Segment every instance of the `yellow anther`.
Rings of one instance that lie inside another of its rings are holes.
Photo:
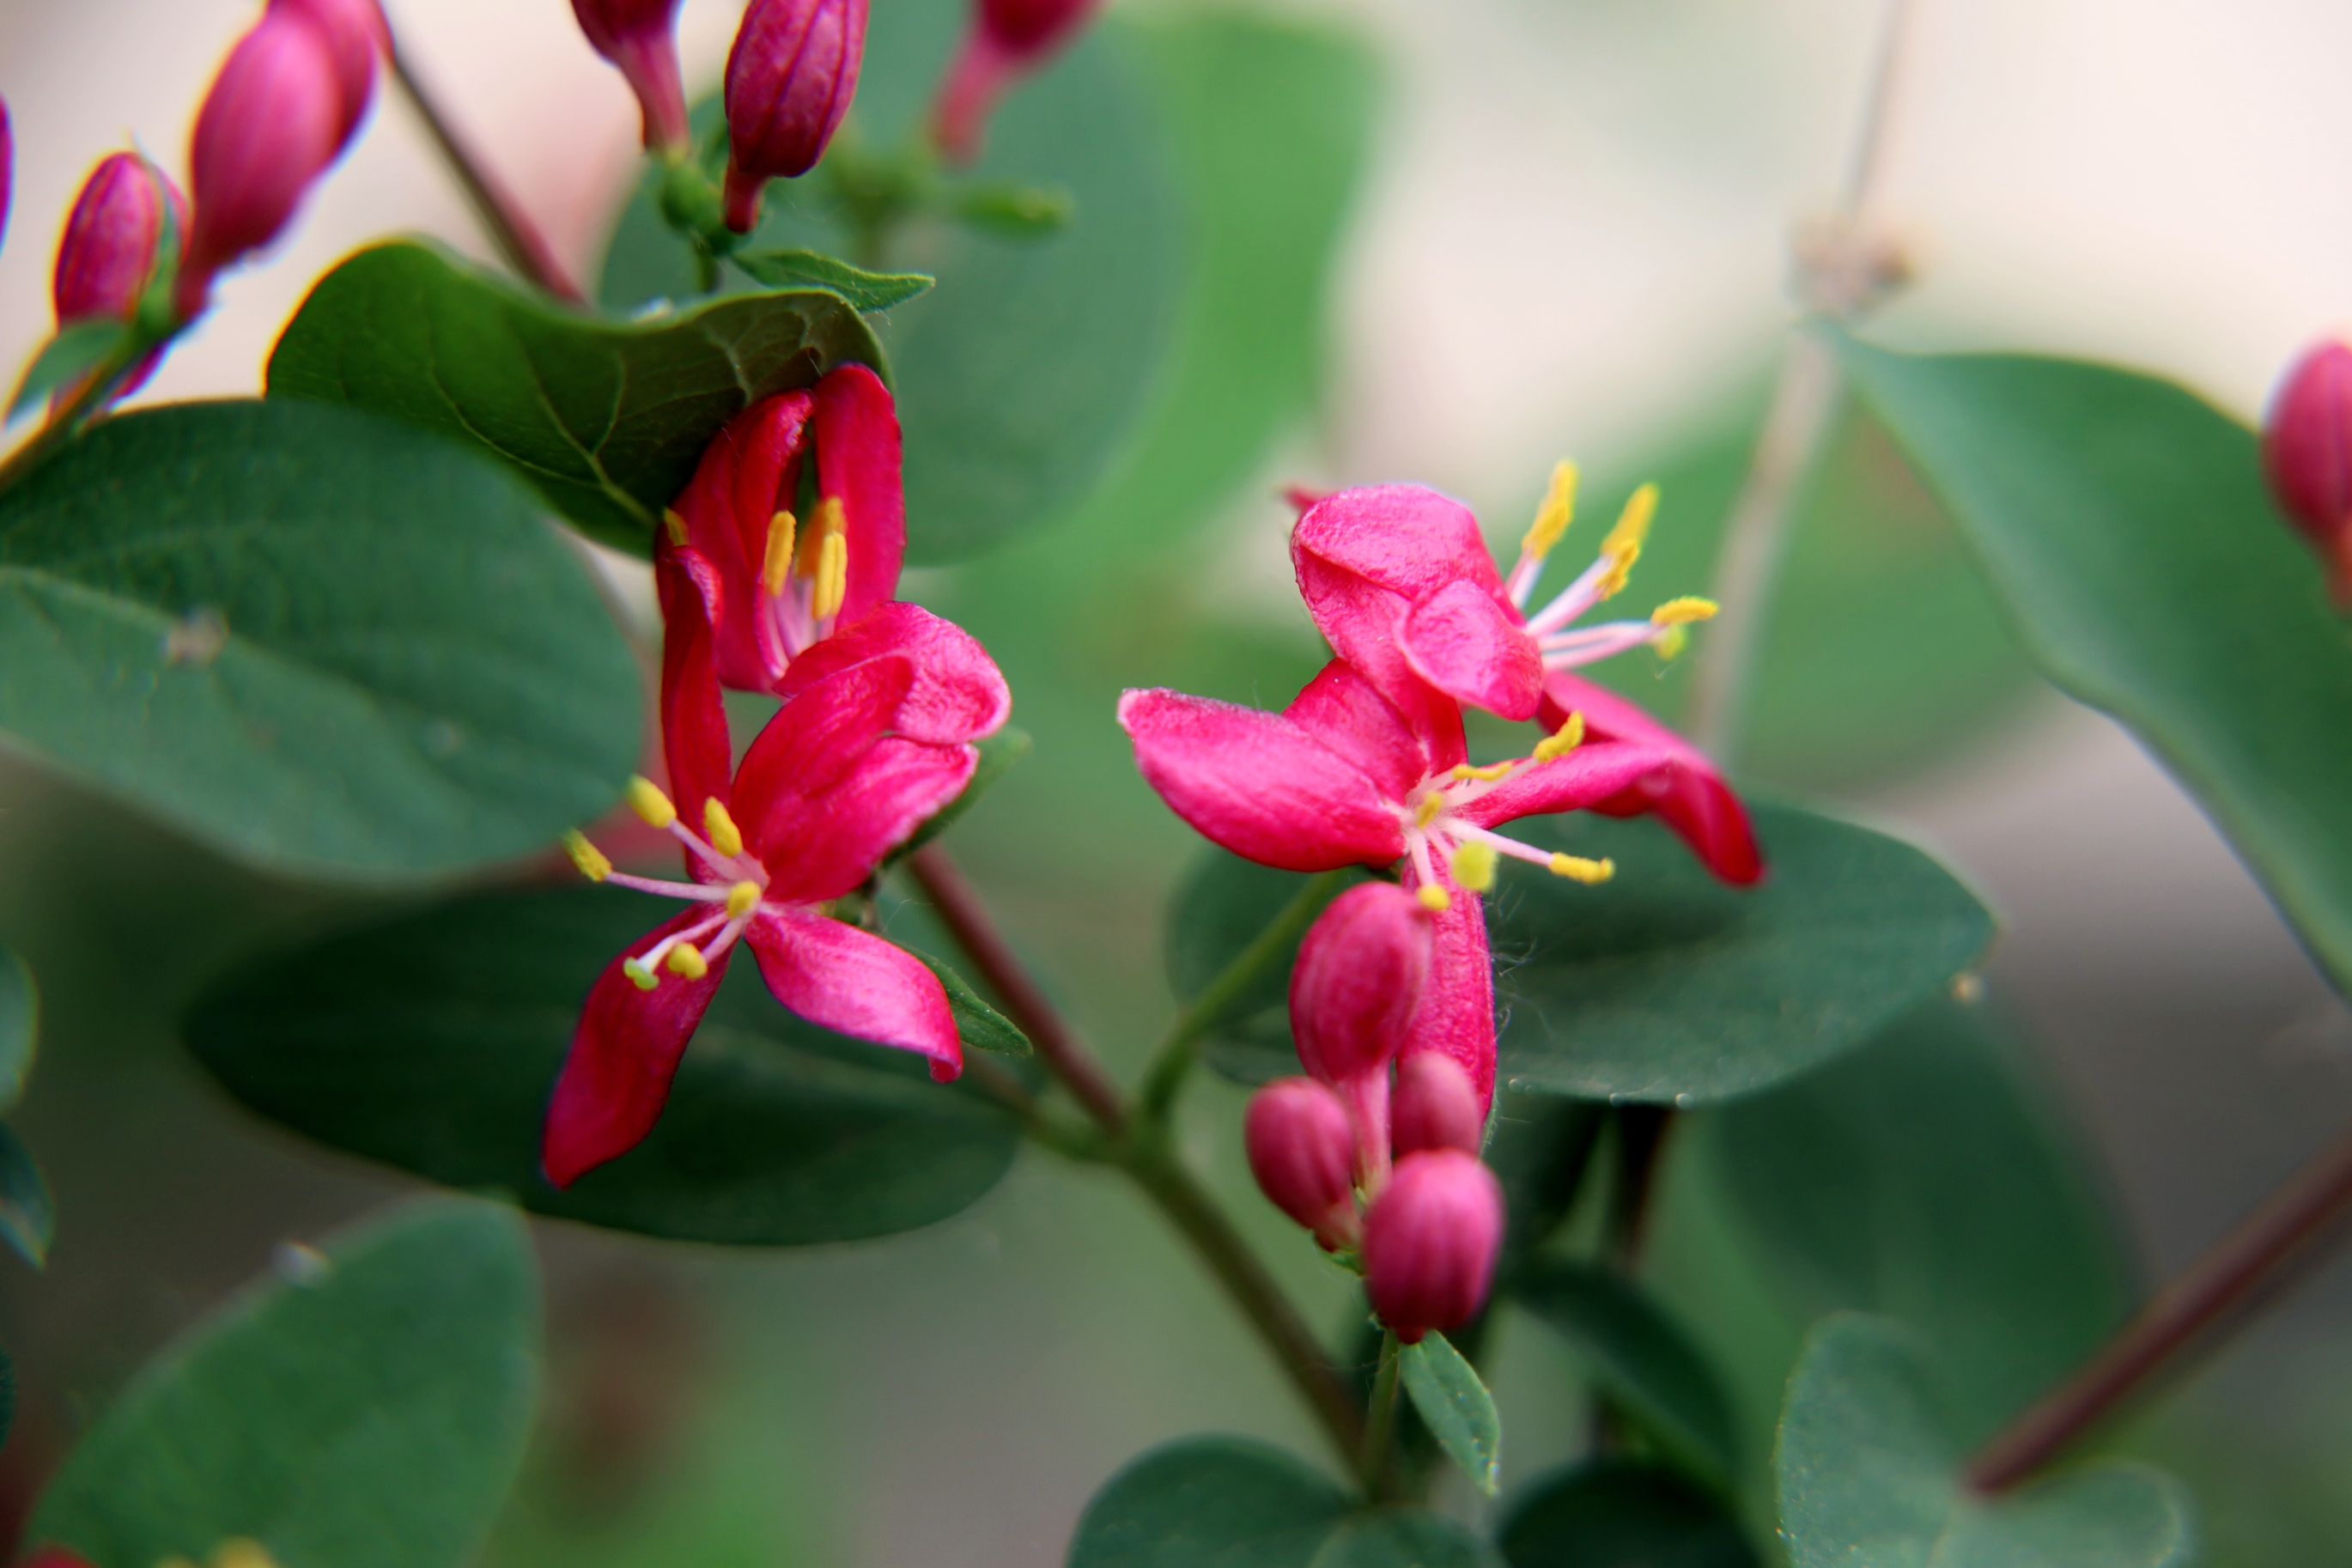
[[[730,919],[742,919],[757,907],[761,900],[761,890],[758,884],[745,879],[730,886],[725,902],[726,910]]]
[[[707,797],[704,813],[706,836],[710,843],[721,855],[731,857],[742,853],[743,842],[740,829],[724,805],[715,797]]]
[[[1601,555],[1612,563],[1609,570],[1596,585],[1597,596],[1604,600],[1622,591],[1642,551],[1658,504],[1658,489],[1654,484],[1645,484],[1633,493],[1601,546]]]
[[[670,949],[665,963],[668,969],[690,981],[702,979],[709,973],[709,964],[698,949],[690,943],[681,942]]]
[[[1719,605],[1704,597],[1685,596],[1674,599],[1659,605],[1652,612],[1650,618],[1653,624],[1661,626],[1670,626],[1707,620],[1719,614]]]
[[[811,603],[811,613],[814,619],[822,621],[838,614],[845,596],[847,549],[845,536],[838,531],[828,531],[824,536]]]
[[[1507,761],[1482,767],[1475,767],[1468,764],[1457,764],[1450,771],[1449,777],[1456,781],[1470,780],[1490,781],[1500,778],[1518,764],[1516,761]]]
[[[1532,525],[1521,542],[1523,553],[1539,561],[1554,547],[1571,523],[1580,472],[1573,461],[1562,460],[1555,467],[1546,493]]]
[[[626,796],[629,805],[649,826],[656,829],[665,829],[677,819],[677,812],[668,796],[657,786],[641,775],[635,775],[628,782]]]
[[[818,575],[824,540],[830,535],[845,533],[845,516],[841,500],[828,496],[820,499],[812,513],[807,528],[801,531],[794,569],[796,575],[812,578]]]
[[[1466,889],[1484,893],[1494,886],[1497,858],[1494,849],[1483,841],[1470,840],[1458,845],[1451,857],[1450,868],[1456,883]]]
[[[564,847],[576,867],[592,881],[602,881],[614,870],[611,861],[583,834],[576,830],[565,832],[562,840]]]
[[[1615,868],[1613,859],[1604,858],[1597,860],[1557,852],[1551,857],[1549,868],[1556,875],[1588,885],[1596,885],[1608,880],[1613,876]]]
[[[215,1549],[210,1560],[210,1568],[277,1568],[276,1562],[260,1543],[249,1538],[235,1538],[223,1542]]]
[[[1675,625],[1667,627],[1653,640],[1653,647],[1660,660],[1670,662],[1680,655],[1687,646],[1688,635],[1685,626]]]
[[[1532,752],[1533,759],[1538,763],[1550,761],[1577,748],[1585,738],[1585,721],[1581,711],[1572,712],[1556,732],[1538,742]]]
[[[624,973],[639,990],[651,991],[656,988],[659,983],[659,976],[636,958],[631,957],[623,961],[622,969]]]
[[[1443,912],[1450,907],[1450,897],[1444,889],[1433,884],[1424,884],[1417,891],[1416,898],[1422,908],[1433,913]]]
[[[688,542],[688,526],[686,521],[678,511],[673,508],[664,510],[662,521],[669,541],[673,547],[683,547]]]
[[[1434,791],[1423,796],[1415,808],[1414,821],[1417,827],[1426,828],[1443,809],[1444,804],[1442,796]]]
[[[779,510],[772,517],[761,572],[761,581],[764,591],[772,597],[782,593],[793,563],[797,521],[790,510]]]

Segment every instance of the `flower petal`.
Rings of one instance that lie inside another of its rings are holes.
[[[747,926],[743,939],[752,949],[770,990],[783,1006],[804,1019],[838,1033],[919,1053],[929,1058],[932,1077],[940,1081],[953,1080],[962,1069],[961,1042],[945,993],[939,980],[920,960],[877,936],[808,911],[764,906]]]
[[[1589,736],[1632,742],[1664,751],[1669,759],[1619,793],[1593,804],[1591,809],[1617,817],[1652,812],[1676,833],[1716,877],[1734,886],[1751,886],[1762,879],[1766,868],[1744,805],[1702,752],[1634,703],[1569,671],[1548,674],[1540,720],[1554,729],[1572,711],[1583,712]]]
[[[1454,814],[1479,826],[1491,828],[1521,816],[1590,808],[1633,786],[1644,774],[1673,761],[1671,753],[1661,748],[1622,742],[1589,741],[1566,754],[1532,766],[1451,808]]]
[[[1391,799],[1400,801],[1433,769],[1430,754],[1405,719],[1360,672],[1342,659],[1331,660],[1285,710],[1283,715],[1317,740],[1361,769]]]
[[[893,600],[807,649],[792,662],[775,689],[787,699],[814,682],[871,658],[900,653],[914,660],[914,681],[893,722],[893,730],[914,740],[952,745],[992,734],[1009,717],[1012,697],[1003,677],[982,646],[961,627],[916,605]]]
[[[1445,1055],[1462,1068],[1477,1095],[1482,1121],[1491,1109],[1496,1072],[1496,1040],[1492,963],[1482,898],[1454,884],[1441,858],[1436,858],[1433,881],[1448,894],[1447,907],[1433,915],[1433,942],[1421,1002],[1405,1034],[1399,1062],[1430,1052]],[[1402,883],[1409,893],[1423,884],[1416,868],[1408,860]]]
[[[1412,607],[1397,633],[1403,655],[1417,675],[1454,698],[1518,721],[1533,717],[1541,697],[1544,670],[1536,642],[1506,609],[1506,601],[1467,579],[1452,582]]]
[[[899,655],[868,659],[806,687],[783,704],[751,744],[735,776],[732,808],[748,841],[764,860],[768,849],[792,830],[791,817],[810,800],[845,780],[889,727],[914,679],[912,662]]]
[[[752,841],[752,848],[771,872],[770,896],[792,902],[814,902],[844,895],[866,881],[882,858],[962,792],[977,766],[978,753],[971,745],[939,746],[889,735],[873,744],[842,780],[788,811],[762,818],[763,837]]]
[[[901,474],[901,433],[890,393],[873,372],[861,364],[845,364],[827,374],[815,387],[814,430],[820,495],[839,499],[844,510],[847,554],[845,595],[835,625],[847,626],[860,620],[894,595],[905,550],[905,520]]]
[[[761,400],[730,420],[706,447],[696,474],[674,507],[687,524],[687,543],[713,563],[724,590],[723,606],[713,613],[718,668],[723,684],[740,689],[766,690],[784,667],[784,651],[773,621],[763,610],[759,582],[772,516],[793,506],[806,426],[814,401],[806,391],[795,391]]]
[[[1139,768],[1173,811],[1203,835],[1238,855],[1279,868],[1312,872],[1356,863],[1382,864],[1402,855],[1405,845],[1400,817],[1372,777],[1285,716],[1163,689],[1127,690],[1119,700],[1118,720],[1134,742]]]
[[[551,1184],[564,1188],[588,1171],[625,1152],[644,1139],[658,1119],[682,1054],[715,994],[730,955],[722,952],[701,979],[690,981],[665,971],[654,990],[642,990],[622,972],[622,961],[641,954],[675,931],[710,918],[710,908],[696,905],[663,921],[607,965],[591,988],[550,1101],[542,1139],[541,1168]]]
[[[1473,511],[1465,504],[1417,484],[1353,487],[1321,499],[1302,514],[1293,532],[1294,559],[1303,552],[1416,603],[1454,582],[1465,581],[1499,597],[1503,586]]]
[[[1294,552],[1298,584],[1314,620],[1337,655],[1358,670],[1404,719],[1437,767],[1449,767],[1465,759],[1459,708],[1454,699],[1431,686],[1411,665],[1399,640],[1399,629],[1412,606],[1410,600],[1318,557]]]
[[[712,621],[724,588],[713,565],[696,550],[672,548],[666,540],[657,543],[655,555],[656,584],[665,623],[659,700],[664,755],[671,790],[692,822],[699,822],[704,799],[730,802],[732,748],[716,664]],[[688,855],[688,873],[701,875],[704,869],[697,858]]]

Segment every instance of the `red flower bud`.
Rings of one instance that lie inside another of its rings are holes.
[[[1400,1061],[1392,1091],[1391,1147],[1398,1159],[1423,1151],[1450,1148],[1476,1155],[1483,1142],[1484,1119],[1478,1095],[1464,1068],[1451,1058],[1434,1051],[1423,1051]]]
[[[336,137],[337,155],[347,147],[372,100],[379,56],[390,53],[389,32],[377,0],[269,0],[270,8],[297,11],[324,37],[333,56],[336,81],[342,100]]]
[[[1020,78],[1038,68],[1070,40],[1097,7],[1101,0],[977,0],[971,26],[940,86],[933,114],[933,139],[953,162],[968,163],[979,155],[987,123],[1003,94]]]
[[[725,222],[737,233],[749,233],[758,223],[761,192],[767,179],[800,176],[817,163],[855,97],[867,18],[867,0],[751,0],[730,53],[723,98],[731,142],[725,183]]]
[[[0,100],[0,241],[4,241],[13,187],[13,132],[5,100]]]
[[[163,172],[134,153],[117,153],[100,162],[87,179],[67,221],[59,244],[53,278],[53,300],[59,327],[99,318],[131,319],[157,266],[168,207],[173,225],[184,231],[186,223],[184,200]]]
[[[174,303],[183,321],[202,312],[216,272],[278,237],[309,187],[333,160],[351,121],[336,44],[311,18],[305,2],[274,5],[229,53],[200,110],[192,138],[190,159],[194,210]]]
[[[595,52],[619,68],[640,101],[643,121],[643,143],[647,150],[676,153],[688,146],[690,133],[673,26],[680,0],[572,0],[572,8],[585,36]]]
[[[1364,1216],[1361,1255],[1369,1296],[1381,1320],[1405,1343],[1417,1342],[1427,1331],[1450,1330],[1475,1317],[1486,1300],[1498,1255],[1505,1220],[1504,1195],[1495,1174],[1472,1154],[1448,1149],[1411,1153],[1399,1160],[1392,1178]]]
[[[1353,1195],[1355,1181],[1355,1143],[1348,1111],[1335,1091],[1311,1079],[1293,1076],[1268,1083],[1253,1094],[1244,1115],[1244,1140],[1249,1163],[1263,1192],[1283,1213],[1311,1231],[1327,1251],[1355,1243],[1360,1230]]]
[[[1430,921],[1413,898],[1394,884],[1374,881],[1346,891],[1321,914],[1303,940],[1288,993],[1292,1030],[1299,1058],[1309,1074],[1338,1089],[1347,1104],[1358,1140],[1358,1168],[1367,1191],[1376,1194],[1386,1181],[1390,1158],[1389,1065],[1404,1041],[1427,975],[1433,942]]]
[[[2264,469],[2276,504],[2319,553],[2328,574],[2331,595],[2338,609],[2352,609],[2352,346],[2332,339],[2310,347],[2284,377],[2273,397],[2262,437]]]

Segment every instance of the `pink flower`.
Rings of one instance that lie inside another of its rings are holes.
[[[1627,742],[1583,742],[1573,721],[1524,758],[1479,769],[1467,765],[1458,706],[1428,688],[1412,721],[1377,690],[1371,679],[1343,659],[1331,662],[1280,715],[1162,689],[1127,691],[1118,710],[1145,777],[1176,813],[1213,842],[1259,863],[1300,872],[1402,862],[1402,884],[1433,917],[1433,950],[1427,981],[1401,1054],[1439,1050],[1462,1065],[1485,1106],[1491,1098],[1495,1054],[1490,959],[1479,893],[1492,885],[1499,857],[1524,859],[1580,881],[1600,881],[1612,871],[1608,863],[1543,852],[1493,830],[1522,816],[1578,809],[1615,796],[1671,758],[1658,748]]]
[[[1313,1079],[1295,1077],[1274,1080],[1259,1089],[1249,1100],[1244,1118],[1244,1142],[1249,1163],[1263,1193],[1286,1215],[1312,1232],[1327,1252],[1355,1245],[1360,1230],[1354,1194],[1356,1183],[1355,1139],[1348,1111],[1334,1090]]]
[[[336,138],[336,154],[347,149],[372,100],[379,57],[389,53],[389,33],[377,0],[269,0],[270,8],[298,12],[325,37],[332,56],[341,104]]]
[[[968,164],[980,154],[987,122],[1003,95],[1017,79],[1041,68],[1072,38],[1098,6],[1101,0],[976,0],[968,31],[941,83],[933,111],[933,139],[952,162]]]
[[[648,150],[675,154],[685,151],[690,141],[690,131],[673,31],[679,0],[572,0],[577,21],[594,51],[619,68],[641,104],[643,145]]]
[[[1405,1343],[1418,1342],[1428,1331],[1451,1330],[1475,1317],[1486,1300],[1498,1257],[1505,1220],[1505,1198],[1495,1174],[1473,1154],[1448,1148],[1405,1154],[1398,1161],[1393,1177],[1364,1215],[1361,1256],[1368,1293],[1379,1318]]]
[[[710,1002],[739,939],[751,947],[772,994],[795,1015],[836,1032],[923,1054],[941,1081],[961,1071],[961,1042],[940,983],[919,959],[879,938],[828,917],[824,906],[863,885],[884,856],[964,788],[977,761],[972,746],[912,739],[898,724],[919,679],[916,660],[903,653],[873,653],[797,686],[733,771],[713,651],[719,576],[697,552],[663,544],[656,563],[667,628],[661,680],[665,745],[671,781],[698,832],[658,789],[642,779],[633,786],[632,805],[684,847],[688,882],[622,875],[577,834],[567,843],[591,878],[682,900],[687,906],[615,958],[593,986],[550,1105],[541,1161],[549,1179],[559,1186],[636,1145],[656,1121],[682,1052]]]
[[[2308,349],[2285,374],[2273,395],[2263,430],[2262,453],[2266,478],[2277,506],[2305,537],[2325,565],[2332,598],[2338,610],[2352,609],[2352,345],[2326,339]]]
[[[1307,505],[1293,531],[1292,554],[1302,595],[1327,640],[1394,704],[1412,716],[1436,711],[1447,701],[1469,703],[1518,721],[1538,716],[1549,681],[1578,694],[1600,690],[1567,672],[1642,645],[1678,651],[1689,623],[1713,616],[1716,606],[1702,598],[1671,599],[1645,619],[1573,627],[1581,615],[1621,591],[1640,552],[1656,503],[1654,487],[1637,491],[1591,566],[1532,616],[1526,610],[1548,554],[1571,521],[1575,470],[1563,463],[1508,578],[1498,574],[1474,515],[1462,504],[1421,486],[1358,487]],[[1753,882],[1763,869],[1742,807],[1701,753],[1621,699],[1610,699],[1611,723],[1587,731],[1601,739],[1637,739],[1664,750],[1663,773],[1616,803],[1622,809],[1642,799],[1684,802],[1694,808],[1662,814],[1719,877],[1736,883]],[[1710,831],[1702,839],[1686,832],[1703,799]],[[1566,716],[1544,715],[1548,726]]]
[[[725,222],[737,233],[750,233],[758,222],[761,190],[770,178],[799,176],[817,163],[854,99],[861,65],[868,0],[751,0],[727,62],[724,99],[731,148],[724,183]]]
[[[815,388],[766,398],[732,420],[707,447],[697,472],[665,521],[670,547],[683,546],[709,567],[716,607],[711,653],[717,681],[730,688],[788,695],[866,658],[905,654],[917,671],[896,728],[917,740],[955,744],[995,731],[1010,713],[1010,693],[992,660],[966,633],[919,607],[892,600],[905,548],[899,430],[889,392],[864,365],[845,365],[826,375]],[[814,446],[817,500],[805,521],[793,516],[805,456]]]

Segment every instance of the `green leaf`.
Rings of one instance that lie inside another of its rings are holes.
[[[1351,1517],[1335,1530],[1311,1561],[1311,1568],[1501,1568],[1493,1549],[1454,1521],[1424,1509],[1407,1507],[1385,1507]]]
[[[836,294],[861,313],[885,310],[932,289],[937,279],[924,273],[872,273],[822,253],[803,247],[766,251],[731,252],[727,259],[763,286],[773,289],[819,289]]]
[[[956,797],[919,826],[908,841],[887,856],[885,865],[893,864],[939,837],[984,795],[986,791],[1034,749],[1030,735],[1016,727],[1006,725],[977,742],[978,761],[972,775]]]
[[[917,260],[940,280],[933,291],[894,310],[882,330],[895,372],[904,440],[909,564],[939,563],[975,555],[1066,510],[1099,485],[1150,405],[1170,342],[1182,288],[1181,211],[1160,121],[1135,63],[1135,29],[1115,16],[1088,29],[1076,44],[1009,97],[993,119],[974,180],[1064,188],[1075,205],[1070,225],[1053,236],[1001,237],[942,218],[913,225],[888,262]],[[835,157],[870,157],[917,134],[965,18],[961,0],[904,0],[871,16],[854,118],[835,143]],[[691,260],[655,212],[651,174],[618,223],[605,261],[601,297],[625,310],[654,298],[688,299],[696,288]],[[856,254],[854,238],[823,206],[831,172],[823,165],[807,179],[770,187],[766,219],[746,244]]]
[[[1493,1496],[1496,1489],[1501,1436],[1499,1421],[1491,1395],[1479,1374],[1442,1333],[1432,1332],[1400,1352],[1402,1381],[1424,1425],[1483,1496]]]
[[[280,338],[268,363],[269,396],[349,404],[466,443],[504,462],[536,487],[548,504],[594,539],[644,553],[662,512],[684,488],[709,439],[726,421],[760,398],[812,384],[840,363],[884,366],[881,353],[857,312],[835,293],[805,290],[744,295],[621,323],[559,307],[435,247],[402,240],[362,249],[319,281]]]
[[[954,1016],[961,1040],[966,1049],[976,1049],[996,1055],[1022,1058],[1034,1054],[1030,1040],[1016,1026],[987,1004],[958,973],[940,961],[920,952],[916,953],[941,983]]]
[[[2166,382],[2101,365],[2021,356],[1906,356],[1838,340],[1843,363],[1966,528],[2038,666],[2069,694],[2121,720],[2191,792],[2252,869],[2339,990],[2352,989],[2352,795],[2343,784],[2352,763],[2352,636],[2328,610],[2320,569],[2267,502],[2252,431],[2185,390]]]
[[[470,1560],[518,1467],[538,1394],[540,1319],[533,1257],[524,1227],[509,1210],[475,1201],[426,1200],[316,1252],[289,1251],[278,1271],[150,1364],[81,1441],[46,1493],[26,1538],[69,1544],[100,1568],[150,1568],[174,1553],[200,1561],[227,1538],[257,1540],[282,1568],[457,1568]]]
[[[1979,958],[1992,934],[1992,919],[1972,894],[1926,854],[1887,836],[1791,806],[1750,802],[1771,872],[1758,890],[1722,887],[1657,823],[1583,816],[1522,820],[1508,831],[1538,847],[1616,860],[1614,879],[1594,888],[1507,867],[1486,910],[1498,967],[1499,1075],[1515,1089],[1689,1105],[1748,1094],[1846,1051],[1948,984]],[[1303,879],[1292,873],[1220,867],[1199,873],[1180,899],[1170,963],[1180,996],[1186,996],[1268,921]],[[1209,1047],[1206,1059],[1230,1076],[1252,1082],[1298,1070],[1282,1000],[1286,968]]]
[[[21,1099],[33,1062],[37,1040],[38,991],[28,964],[12,950],[0,946],[0,1113],[14,1108]]]
[[[1724,1500],[1672,1468],[1639,1461],[1604,1460],[1556,1472],[1532,1484],[1515,1500],[1500,1531],[1499,1545],[1512,1568],[1759,1568],[1759,1559]]]
[[[2078,1467],[2008,1499],[1991,1502],[1969,1493],[1956,1475],[1958,1455],[1937,1409],[1943,1393],[1923,1351],[1897,1324],[1843,1314],[1818,1325],[1789,1384],[1775,1458],[1781,1528],[1792,1568],[2164,1568],[2188,1564],[2194,1550],[2187,1499],[2176,1482],[2148,1467],[2110,1461]]]
[[[104,420],[0,496],[0,728],[26,747],[221,849],[289,871],[442,872],[528,852],[609,807],[635,764],[641,736],[637,667],[583,566],[536,515],[528,493],[495,468],[437,438],[350,411],[293,402],[174,405]]]
[[[12,422],[57,390],[76,382],[128,349],[133,331],[131,323],[110,318],[87,321],[62,329],[47,342],[27,368],[1,422]]]
[[[1180,1440],[1148,1452],[1114,1476],[1088,1504],[1071,1544],[1065,1568],[1306,1568],[1350,1508],[1350,1496],[1313,1468],[1278,1449],[1245,1438],[1209,1437]]]
[[[1979,1441],[2066,1373],[2121,1321],[2137,1295],[2124,1226],[2094,1175],[2095,1158],[2022,1067],[1990,1009],[1943,1002],[1920,1010],[1843,1062],[1711,1117],[1704,1145],[1718,1190],[1756,1241],[1755,1254],[1811,1316],[1843,1307],[1900,1318],[1931,1343],[1954,1373],[1952,1413],[1962,1439]]]
[[[656,1236],[740,1245],[803,1245],[898,1233],[959,1213],[991,1189],[1011,1166],[1018,1129],[978,1090],[934,1084],[915,1055],[834,1035],[787,1014],[766,992],[748,954],[734,965],[682,1062],[663,1117],[644,1144],[558,1192],[538,1173],[543,1110],[591,983],[614,956],[675,906],[606,886],[467,899],[324,941],[234,974],[200,999],[185,1026],[190,1047],[231,1093],[255,1110],[325,1143],[466,1189],[502,1189],[532,1211]]]
[[[1589,1360],[1599,1381],[1628,1415],[1668,1452],[1716,1487],[1731,1484],[1738,1450],[1731,1405],[1712,1367],[1686,1332],[1636,1283],[1593,1265],[1570,1259],[1544,1259],[1530,1266],[1512,1287],[1514,1300],[1567,1337]]]
[[[0,1238],[36,1268],[45,1267],[55,1227],[55,1204],[40,1168],[17,1135],[5,1124],[0,1124]]]

